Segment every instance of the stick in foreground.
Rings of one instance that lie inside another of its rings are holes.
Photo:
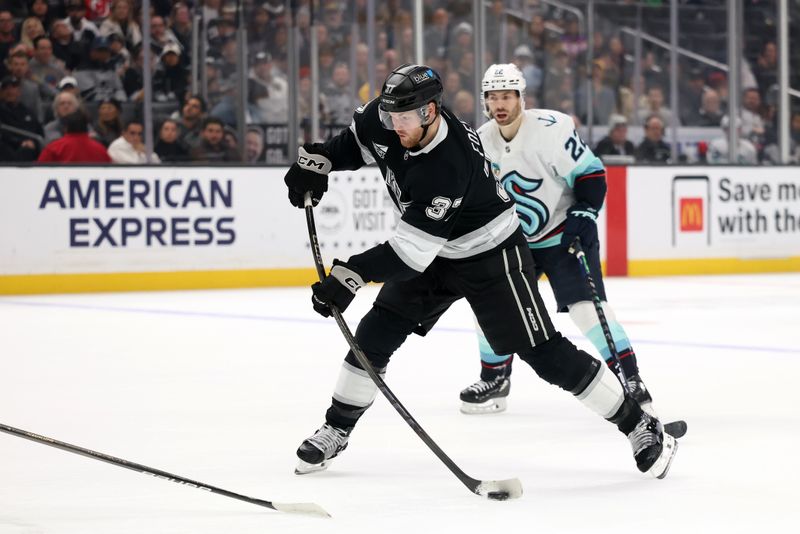
[[[331,517],[320,505],[312,503],[278,503],[250,497],[219,488],[160,470],[67,443],[0,423],[0,431],[12,435],[107,463],[183,485],[189,486],[278,511],[320,517]]]

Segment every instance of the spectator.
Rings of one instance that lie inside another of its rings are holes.
[[[594,124],[604,124],[608,123],[611,114],[616,111],[616,97],[613,91],[603,83],[603,63],[597,60],[593,62],[591,83],[593,88],[593,120]],[[583,124],[588,122],[587,96],[588,86],[588,82],[584,82],[580,86],[575,95],[575,106],[576,114]]]
[[[141,122],[137,120],[132,120],[126,124],[121,136],[112,142],[108,148],[108,154],[114,163],[131,164],[142,164],[147,163],[146,150],[143,141],[143,126]],[[158,155],[153,153],[151,156],[151,163],[160,163]]]
[[[107,147],[123,133],[123,125],[121,115],[121,105],[116,99],[106,99],[100,103],[97,113],[97,119],[94,126],[95,134],[96,139]]]
[[[174,45],[178,50],[178,57],[182,51],[182,47],[177,38],[161,16],[153,16],[150,23],[151,31],[151,50],[153,57],[160,57],[167,45]]]
[[[170,29],[178,40],[181,45],[184,52],[183,57],[186,63],[190,62],[191,39],[192,33],[192,18],[189,9],[185,3],[181,2],[176,2],[173,6],[170,18]]]
[[[635,151],[637,162],[658,163],[670,163],[671,153],[670,147],[663,141],[664,123],[659,114],[654,114],[647,117],[644,124],[645,134],[645,138]]]
[[[40,20],[35,17],[30,17],[25,19],[22,25],[20,36],[20,43],[25,46],[25,48],[29,55],[32,54],[34,47],[34,40],[39,37],[46,35],[44,28]]]
[[[761,53],[758,58],[753,73],[761,95],[766,95],[766,93],[773,85],[777,84],[777,47],[774,41],[768,41],[763,46]],[[743,84],[746,89],[749,86]],[[744,126],[746,129],[746,120]]]
[[[57,91],[57,84],[66,74],[63,67],[63,63],[53,56],[53,48],[51,40],[48,37],[42,36],[36,39],[34,43],[34,56],[29,63],[30,80],[39,85],[41,93],[47,95],[48,100],[53,99]]]
[[[458,65],[456,65],[456,71],[461,78],[461,86],[465,88],[473,88],[475,83],[474,68],[475,67],[474,54],[471,50],[464,50],[460,56]],[[387,65],[396,65],[399,63],[393,62],[387,62]]]
[[[207,108],[204,100],[198,95],[192,95],[188,97],[181,110],[180,120],[178,122],[179,138],[190,149],[200,144],[204,118]]]
[[[311,87],[312,87],[310,78],[306,76],[300,79],[298,87],[299,97],[299,103],[298,107],[300,124],[304,130],[304,139],[308,142],[318,142],[322,139],[311,139],[311,114],[312,108]],[[328,119],[327,100],[324,94],[320,94],[317,102],[317,106],[320,125],[329,123]]]
[[[29,14],[32,16],[37,18],[42,24],[43,28],[49,28],[56,15],[51,10],[47,0],[31,0],[29,3]]]
[[[594,151],[595,155],[601,157],[606,155],[621,156],[634,156],[635,151],[633,143],[627,138],[628,128],[628,122],[624,115],[612,114],[609,120],[609,130],[608,135],[599,141]]]
[[[790,126],[790,138],[789,161],[785,162],[780,161],[780,151],[777,143],[770,143],[764,150],[764,161],[768,163],[775,164],[787,163],[790,164],[800,164],[800,112],[796,111],[792,114]]]
[[[748,139],[758,148],[764,145],[765,127],[764,122],[761,116],[761,95],[757,88],[744,89],[743,100],[742,98],[741,127],[742,135]]]
[[[189,86],[189,73],[186,67],[182,64],[180,59],[181,51],[180,46],[176,43],[171,42],[165,45],[162,50],[159,64],[153,76],[153,97],[156,102],[166,102],[173,101],[182,102],[186,95],[187,90]]]
[[[91,43],[94,38],[100,35],[100,31],[94,23],[85,18],[86,11],[84,3],[84,0],[65,0],[66,11],[68,16],[64,21],[72,32],[74,42],[80,42]]]
[[[722,118],[720,126],[723,135],[712,140],[709,144],[706,157],[708,163],[715,164],[722,164],[730,162],[729,155],[729,146],[728,142],[730,122],[728,115]],[[737,153],[737,164],[754,164],[758,163],[758,155],[756,147],[749,140],[742,136],[742,120],[737,117],[736,124],[739,131],[739,141]]]
[[[561,38],[563,48],[573,62],[580,62],[588,48],[586,36],[581,33],[578,19],[573,16],[567,16],[567,20],[565,23],[565,31]]]
[[[108,40],[110,53],[110,58],[109,60],[111,67],[121,79],[130,64],[130,53],[127,49],[124,37],[118,33],[113,33],[108,36]]]
[[[683,85],[680,95],[680,116],[682,124],[690,126],[700,125],[701,117],[701,111],[703,102],[703,95],[709,89],[705,84],[705,80],[701,68],[693,68],[689,70],[688,79]]]
[[[385,63],[381,62],[375,64],[375,78],[371,86],[371,95],[369,84],[365,83],[359,88],[358,93],[359,99],[363,105],[364,104],[380,95],[380,93],[383,82],[389,74],[388,69]],[[456,78],[460,80],[460,76],[456,74]]]
[[[84,0],[86,7],[86,19],[93,21],[99,20],[101,21],[109,16],[111,0]],[[157,4],[159,0],[155,0],[153,3]]]
[[[542,69],[535,63],[534,55],[531,49],[528,45],[523,44],[516,47],[514,51],[514,58],[513,62],[521,71],[526,82],[526,92],[533,94],[539,94],[542,87],[543,77]]]
[[[663,124],[667,125],[672,124],[673,112],[664,103],[664,93],[660,86],[654,85],[649,87],[644,104],[638,109],[637,116],[638,121],[643,123],[649,116],[656,115],[660,117]]]
[[[475,101],[472,92],[462,89],[457,92],[453,100],[453,110],[457,117],[471,126],[476,128]]]
[[[40,120],[43,116],[41,103],[42,101],[40,88],[38,84],[28,79],[29,71],[29,60],[27,55],[22,47],[18,47],[12,50],[11,55],[8,59],[8,73],[20,81],[21,103]]]
[[[196,162],[206,162],[211,163],[240,161],[237,153],[226,144],[224,137],[224,126],[221,120],[214,117],[204,119],[200,143],[190,151],[192,160]]]
[[[245,149],[246,161],[249,163],[264,163],[266,160],[266,150],[263,131],[259,128],[249,128],[245,136]]]
[[[159,130],[159,138],[154,148],[155,152],[163,162],[184,162],[189,160],[189,149],[183,142],[178,139],[178,125],[176,121],[172,119],[167,119],[162,124]]]
[[[17,129],[26,131],[38,136],[43,136],[43,129],[35,114],[21,102],[21,79],[7,74],[0,82],[0,123]],[[4,141],[14,150],[29,147],[31,138],[23,135],[4,132]],[[40,147],[34,145],[37,153]]]
[[[249,73],[249,84],[251,88],[251,93],[255,94],[260,90],[260,98],[254,101],[260,120],[257,122],[274,123],[286,123],[289,103],[288,83],[284,77],[274,70],[271,55],[266,52],[258,52],[255,57],[255,62]]]
[[[142,47],[136,47],[131,53],[132,58],[122,77],[122,83],[124,91],[130,101],[135,101],[140,102],[144,99],[143,84],[143,67],[144,63],[143,56]]]
[[[74,73],[83,99],[88,102],[97,102],[112,98],[122,101],[128,100],[120,78],[114,70],[110,60],[111,54],[108,39],[104,37],[98,37],[93,40],[88,58]]]
[[[138,24],[133,18],[133,13],[129,0],[113,0],[111,7],[111,12],[108,18],[104,20],[100,27],[100,35],[107,36],[113,33],[119,33],[124,36],[129,50],[139,45],[142,41],[142,36],[140,28]]]
[[[68,114],[61,119],[65,132],[63,136],[47,145],[38,158],[38,162],[81,163],[112,163],[105,146],[89,137],[88,128],[88,121],[85,113],[81,110],[77,110]]]
[[[443,8],[438,8],[433,13],[431,23],[425,30],[423,39],[425,44],[424,48],[428,54],[444,58],[448,45],[449,15],[447,10]]]
[[[357,108],[359,104],[355,96],[350,93],[350,72],[348,64],[343,62],[338,62],[334,69],[332,82],[325,88],[324,93],[326,97],[330,115],[329,119],[333,125],[337,125],[343,127],[349,124],[352,118],[353,109]]]
[[[57,85],[57,90],[59,93],[64,92],[69,92],[75,95],[80,100],[80,92],[78,87],[77,80],[72,76],[66,76],[61,79]]]
[[[461,77],[457,71],[450,69],[444,77],[444,99],[445,105],[450,105],[455,96],[462,87]]]
[[[569,62],[569,57],[565,51],[560,47],[560,44],[556,44],[558,47],[553,56],[553,60],[548,67],[544,81],[544,88],[545,108],[556,109],[566,113],[562,106],[561,102],[565,95],[569,95],[571,101],[574,90],[574,86],[573,82],[574,74]]]
[[[62,137],[64,133],[64,126],[62,120],[66,116],[79,110],[80,106],[80,102],[73,92],[65,91],[56,95],[53,104],[54,119],[44,126],[44,143],[48,144]]]
[[[707,88],[704,92],[702,98],[702,105],[699,111],[697,125],[705,127],[716,127],[720,126],[721,120],[724,114],[721,107],[721,103],[719,94],[715,89]]]
[[[4,63],[12,46],[17,42],[15,23],[13,15],[8,9],[0,9],[0,63]],[[0,75],[4,76],[6,72],[0,72]],[[0,65],[0,70],[1,70],[4,65]]]
[[[21,139],[13,134],[8,134],[4,135],[2,130],[0,130],[0,162],[27,162],[36,160],[38,150],[35,142],[30,139]]]
[[[86,50],[85,43],[74,39],[74,34],[68,23],[64,20],[55,20],[51,26],[50,35],[53,51],[53,55],[59,60],[63,62],[67,71],[71,71],[77,67],[82,60]]]
[[[473,29],[471,24],[467,22],[461,22],[453,28],[449,39],[446,53],[446,57],[450,62],[450,64],[456,66],[460,64],[461,55],[466,51],[471,51],[473,48]]]

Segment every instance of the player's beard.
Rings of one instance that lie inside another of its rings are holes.
[[[403,131],[401,137],[401,132],[397,131],[396,132],[400,140],[402,146],[408,149],[417,146],[422,139],[424,130],[421,126],[412,130]]]
[[[518,120],[522,113],[521,104],[521,99],[519,99],[512,109],[498,109],[493,112],[492,115],[496,122],[500,126],[507,126]],[[499,113],[503,118],[497,118]]]

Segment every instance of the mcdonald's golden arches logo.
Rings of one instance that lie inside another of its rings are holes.
[[[680,232],[702,232],[704,225],[704,213],[703,198],[680,198]]]

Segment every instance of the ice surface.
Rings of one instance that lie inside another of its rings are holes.
[[[649,479],[637,471],[626,438],[562,391],[539,380],[524,363],[516,361],[507,413],[471,417],[459,413],[459,391],[478,377],[479,361],[468,307],[459,302],[427,338],[412,337],[393,358],[386,383],[445,452],[469,475],[481,479],[521,478],[525,491],[520,499],[495,503],[469,493],[426,447],[381,396],[352,433],[349,447],[326,472],[300,477],[293,474],[296,447],[321,424],[346,346],[335,324],[312,313],[308,289],[292,289],[8,297],[0,298],[0,422],[254,497],[279,502],[317,502],[333,515],[329,520],[284,514],[153,478],[0,433],[0,534],[335,533],[521,532],[558,533],[793,532],[797,527],[800,371],[800,275],[607,279],[610,302],[634,342],[641,370],[662,420],[685,419],[690,427],[666,480]],[[353,330],[378,290],[366,288],[346,314]],[[562,313],[554,322],[583,348],[592,349]],[[546,283],[539,285],[550,308],[554,303]]]

